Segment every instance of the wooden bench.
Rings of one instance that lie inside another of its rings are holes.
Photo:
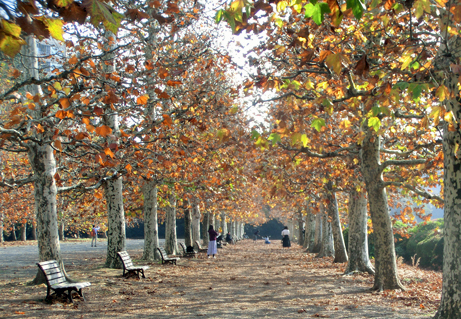
[[[121,260],[123,265],[123,276],[125,276],[131,273],[135,274],[138,278],[140,273],[142,274],[142,278],[146,278],[144,273],[144,269],[145,270],[149,268],[149,266],[134,266],[131,259],[129,255],[126,251],[122,251],[117,253]]]
[[[199,242],[196,239],[195,244],[196,248],[197,246],[197,250],[199,253],[203,252],[207,252],[208,249],[206,248],[202,248]]]
[[[163,247],[159,247],[157,248],[159,252],[162,259],[162,264],[167,263],[171,263],[175,265],[176,265],[177,260],[181,259],[178,257],[168,257],[168,256],[164,248]]]
[[[186,247],[184,243],[180,242],[179,245],[180,246],[183,253],[182,256],[185,257],[196,257],[197,253],[195,251],[191,252],[187,252],[187,251]]]
[[[68,281],[62,272],[57,261],[55,260],[46,261],[37,263],[37,265],[44,275],[46,279],[47,291],[46,301],[51,302],[51,295],[50,293],[52,289],[58,297],[65,293],[67,290],[67,299],[73,303],[72,295],[72,291],[76,291],[83,300],[85,300],[83,294],[82,289],[91,285],[91,282],[84,282],[72,283]]]

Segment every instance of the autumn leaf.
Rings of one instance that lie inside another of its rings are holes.
[[[310,126],[313,127],[319,132],[321,131],[322,127],[326,126],[325,125],[325,120],[322,118],[315,118]]]
[[[144,96],[139,96],[136,101],[137,104],[142,105],[146,105],[149,98],[149,96],[147,95],[142,95]]]
[[[168,114],[164,114],[162,115],[164,119],[163,124],[169,126],[167,127],[172,127],[170,126],[174,123],[173,122],[171,118]]]
[[[110,148],[105,148],[104,151],[105,154],[109,156],[111,156],[111,158],[115,158],[115,155]]]
[[[340,54],[332,54],[328,56],[327,56],[325,60],[325,62],[329,67],[333,69],[335,73],[339,75],[341,73],[342,67],[342,63]]]
[[[62,152],[62,145],[60,140],[56,140],[53,142],[53,146],[58,149],[58,150]]]
[[[101,125],[103,126],[98,127],[95,129],[96,133],[97,134],[103,137],[105,137],[110,134],[112,133],[112,129],[109,127],[105,125]]]
[[[66,108],[70,107],[70,102],[68,98],[61,98],[59,101],[60,104],[62,108],[66,109]]]
[[[68,60],[69,64],[76,64],[78,62],[78,58],[74,55]]]

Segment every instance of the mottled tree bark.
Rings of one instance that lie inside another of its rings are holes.
[[[20,240],[22,241],[26,241],[27,239],[27,235],[26,237],[27,231],[27,223],[23,223],[20,229]]]
[[[165,249],[168,254],[174,255],[178,255],[177,242],[176,219],[176,205],[177,201],[174,193],[169,195],[170,206],[166,208],[165,239]]]
[[[304,227],[304,223],[303,214],[301,210],[299,210],[297,218],[298,224],[298,244],[302,246],[303,246],[304,242],[304,232],[303,234]]]
[[[198,204],[194,204],[193,206],[192,215],[192,232],[193,242],[195,243],[197,240],[199,243],[201,238],[200,233],[200,222],[201,216],[200,209]]]
[[[32,240],[37,240],[36,227],[36,221],[33,221],[32,224]]]
[[[185,231],[184,235],[185,241],[185,245],[186,247],[193,246],[192,233],[192,227],[191,229],[192,224],[192,220],[191,209],[187,208],[184,211]]]
[[[340,220],[337,202],[336,198],[336,194],[334,193],[332,183],[328,182],[326,186],[327,190],[325,195],[328,202],[327,209],[329,218],[330,216],[334,242],[334,246],[335,256],[334,263],[343,263],[348,261],[348,257],[343,236]]]
[[[18,240],[17,237],[16,232],[16,228],[14,224],[12,224],[12,229],[11,234],[13,238],[13,241],[17,241]]]
[[[4,243],[4,233],[3,235],[4,227],[4,214],[2,213],[0,213],[0,243]]]
[[[314,240],[314,244],[311,249],[310,247],[308,252],[315,253],[319,253],[321,249],[322,244],[323,232],[323,225],[322,214],[318,212],[315,216],[315,227]]]
[[[443,136],[444,170],[444,227],[443,234],[444,238],[443,273],[443,278],[441,302],[437,313],[435,319],[450,319],[461,318],[461,152],[459,146],[461,143],[461,131],[459,121],[461,118],[461,106],[458,99],[460,93],[458,89],[458,74],[454,74],[451,70],[450,65],[452,63],[458,64],[460,56],[461,40],[459,36],[449,36],[449,31],[443,34],[452,38],[446,39],[449,44],[450,51],[443,44],[440,48],[440,55],[437,64],[439,68],[445,70],[445,74],[449,75],[445,81],[445,85],[450,92],[449,97],[444,103],[448,113],[452,110],[454,119],[455,127],[454,131],[448,129],[448,123],[444,123]],[[456,53],[456,59],[447,59],[447,54]],[[446,4],[446,8],[450,8],[455,2],[451,0]],[[450,16],[446,14],[447,19]]]
[[[56,260],[59,262],[63,270],[58,233],[57,214],[56,200],[57,192],[54,176],[56,172],[56,163],[51,146],[46,144],[42,145],[36,144],[30,144],[28,153],[30,162],[35,175],[34,190],[35,208],[37,225],[39,256],[39,261]],[[45,279],[42,273],[38,272],[34,282],[36,284],[44,283]]]
[[[63,220],[62,219],[59,223],[58,236],[59,234],[59,240],[64,240],[64,230],[65,224]]]
[[[307,208],[306,224],[305,239],[305,247],[308,251],[309,252],[313,252],[315,245],[315,241],[316,221],[315,216],[312,212],[309,206]]]
[[[121,268],[122,264],[116,252],[125,250],[126,241],[125,218],[123,203],[123,195],[122,191],[123,185],[122,177],[118,176],[108,180],[105,184],[105,198],[107,203],[108,211],[107,254],[105,265],[109,268]],[[103,123],[112,129],[112,134],[106,138],[108,143],[114,143],[113,136],[119,136],[120,134],[118,113],[114,111],[110,105],[106,105],[104,109]],[[115,53],[111,53],[107,55],[103,65],[104,72],[111,73],[115,71]],[[105,50],[112,50],[116,45],[116,36],[111,32],[107,30],[105,36],[107,41],[104,45]]]
[[[207,213],[204,213],[203,218],[202,225],[203,223],[202,232],[202,245],[205,247],[209,246],[208,245],[209,239],[208,234],[208,230],[210,217],[210,213],[209,212],[205,212]]]
[[[160,260],[160,257],[157,248],[159,247],[158,228],[157,201],[157,183],[153,180],[147,180],[142,187],[142,191],[144,199],[144,205],[143,209],[144,215],[144,247],[142,259],[148,261]]]
[[[122,190],[123,186],[121,177],[114,180],[107,181],[104,188],[105,192],[104,193],[107,205],[108,219],[107,244],[107,255],[105,265],[108,268],[121,268],[122,264],[120,259],[117,254],[117,252],[124,251],[126,250],[126,240],[125,217],[123,202],[123,192]]]
[[[345,274],[349,274],[357,272],[367,272],[374,275],[374,269],[369,258],[367,228],[367,206],[366,193],[363,191],[359,192],[354,188],[352,188],[349,194],[349,233],[348,248],[349,258],[345,273]]]
[[[317,257],[321,258],[324,257],[332,257],[335,255],[334,246],[333,234],[332,230],[332,226],[330,222],[328,222],[328,215],[324,213],[322,208],[322,242],[321,249]]]
[[[365,130],[365,137],[362,142],[361,159],[361,167],[366,186],[370,208],[370,213],[372,221],[375,238],[375,265],[374,290],[395,289],[404,289],[398,277],[395,253],[392,225],[389,213],[387,194],[383,184],[382,173],[382,169],[379,156],[380,142],[380,137],[375,134],[372,128]],[[364,127],[368,127],[365,122]]]

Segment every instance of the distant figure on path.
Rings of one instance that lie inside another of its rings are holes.
[[[209,259],[211,255],[212,255],[214,259],[217,252],[217,244],[216,239],[218,235],[218,233],[213,229],[213,225],[210,225],[208,230],[209,236],[209,241],[207,254]]]
[[[225,239],[227,243],[232,244],[233,244],[233,240],[231,235],[229,231],[226,235],[226,238]]]
[[[100,228],[99,225],[97,228],[94,224],[91,232],[92,239],[91,243],[91,247],[93,247],[93,241],[94,243],[94,247],[96,247],[97,235]]]
[[[271,243],[269,239],[269,236],[268,236],[264,238],[265,240],[265,244],[270,244]]]
[[[282,239],[283,247],[291,247],[290,237],[289,239],[289,237],[290,233],[287,226],[285,226],[281,233],[282,237],[283,237]]]
[[[259,234],[259,230],[256,230],[254,233],[254,241],[256,241]]]

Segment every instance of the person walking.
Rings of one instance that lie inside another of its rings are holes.
[[[96,247],[97,235],[100,228],[98,225],[97,228],[94,224],[91,232],[92,239],[91,243],[91,247],[93,247],[93,241],[94,243],[94,247]]]
[[[282,237],[283,248],[284,247],[291,247],[291,244],[289,236],[290,234],[289,230],[287,226],[285,226],[281,233]]]
[[[210,225],[208,230],[209,236],[209,241],[207,253],[208,259],[212,255],[214,259],[217,252],[217,244],[216,239],[219,234],[214,230],[213,225]]]
[[[256,230],[254,233],[254,240],[256,243],[257,239],[257,238],[259,234],[259,230]]]

